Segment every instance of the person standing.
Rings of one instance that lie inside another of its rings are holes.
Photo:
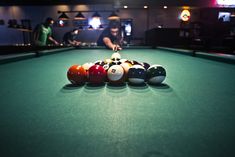
[[[59,41],[58,43],[52,36],[52,30],[51,26],[53,25],[54,21],[52,18],[48,17],[45,21],[44,23],[37,25],[33,33],[34,45],[37,46],[45,46],[47,45],[49,41],[56,45],[59,45]]]

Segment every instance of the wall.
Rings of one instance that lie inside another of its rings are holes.
[[[180,23],[179,16],[182,11],[185,8],[181,7],[169,7],[165,9],[162,7],[153,7],[155,8],[151,8],[149,12],[149,29],[158,27],[160,25],[164,28],[178,28],[180,27]],[[191,16],[190,21],[195,22],[193,21],[198,21],[200,17],[200,10],[196,7],[191,7],[187,9],[189,9],[191,13]]]
[[[152,28],[156,28],[158,25],[162,25],[167,28],[175,28],[179,27],[179,23],[178,16],[182,8],[178,7],[168,7],[166,10],[161,7],[150,6],[150,9],[138,8],[119,9],[118,15],[122,18],[129,18],[133,19],[133,32],[134,38],[144,39],[145,31]],[[110,5],[72,5],[74,6],[66,5],[57,5],[55,6],[10,6],[0,7],[0,19],[4,19],[6,23],[10,19],[17,19],[18,21],[22,19],[30,19],[34,28],[38,23],[40,23],[44,21],[46,17],[51,17],[57,19],[59,15],[57,12],[59,10],[80,10],[85,11],[92,10],[90,11],[99,10],[112,10],[114,6]],[[6,24],[4,26],[0,26],[0,45],[6,45],[19,43],[23,43],[22,32],[8,28]],[[85,42],[95,42],[102,31],[96,30],[91,31],[85,30],[80,33],[80,39]],[[72,21],[69,21],[70,23],[69,27],[60,28],[56,27],[53,28],[53,33],[55,38],[59,41],[61,41],[64,33],[72,29],[73,29]],[[101,23],[108,24],[108,20],[106,20],[110,13],[107,12],[100,13],[103,18]],[[197,20],[199,16],[197,12],[198,9],[192,9],[192,19]],[[94,12],[84,12],[83,14],[87,17],[91,17]],[[76,16],[76,13],[72,14],[66,14],[71,17]]]
[[[33,28],[38,24],[43,22],[46,18],[47,17],[52,17],[53,19],[57,19],[59,15],[57,12],[59,10],[63,11],[67,10],[80,10],[84,11],[93,10],[111,10],[113,6],[107,5],[89,5],[91,6],[83,5],[76,5],[72,6],[66,5],[59,5],[55,6],[12,6],[0,7],[0,19],[2,19],[6,22],[4,26],[0,26],[0,45],[6,45],[19,43],[23,43],[22,34],[20,31],[13,29],[7,27],[7,21],[10,19],[17,19],[19,24],[21,19],[30,19]],[[74,28],[71,21],[69,27],[60,28],[54,27],[53,30],[53,34],[55,38],[59,41],[61,41],[64,33]],[[85,31],[81,33],[82,38],[83,37],[89,37],[83,40],[87,41],[96,40],[97,36],[99,35],[100,31]],[[102,13],[102,16],[106,19],[110,13],[104,12],[106,13]],[[88,17],[91,17],[93,13],[90,12],[88,13],[83,14]],[[72,14],[67,14],[72,17],[76,15],[76,13]],[[104,20],[102,22],[107,24],[107,20]],[[93,36],[93,39],[90,39],[89,36]],[[85,35],[85,34],[89,34],[90,35]]]
[[[19,32],[19,31],[7,28],[7,23],[8,19],[17,18],[23,17],[23,12],[20,7],[13,6],[11,7],[0,7],[0,19],[6,20],[5,21],[5,25],[0,25],[0,45],[5,45],[11,43],[21,42],[23,40],[22,37],[22,32]],[[16,12],[18,12],[17,14],[13,14]]]

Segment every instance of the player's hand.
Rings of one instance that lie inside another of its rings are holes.
[[[55,46],[56,45],[61,45],[56,41],[54,41]]]
[[[115,51],[115,52],[123,49],[118,45],[114,45],[113,47],[113,51]]]
[[[75,45],[78,46],[82,43],[77,41]]]

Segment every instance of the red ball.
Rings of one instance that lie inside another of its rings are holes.
[[[69,81],[73,84],[80,85],[85,83],[86,77],[86,72],[84,68],[82,66],[78,65],[74,65],[70,67],[67,72],[67,77]]]
[[[106,71],[102,66],[98,65],[94,65],[90,67],[88,71],[88,79],[90,83],[95,84],[100,84],[105,82],[106,76]]]

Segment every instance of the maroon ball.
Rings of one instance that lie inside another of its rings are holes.
[[[98,65],[94,65],[90,67],[88,71],[88,79],[91,84],[100,84],[105,82],[106,76],[106,71],[102,66]]]

